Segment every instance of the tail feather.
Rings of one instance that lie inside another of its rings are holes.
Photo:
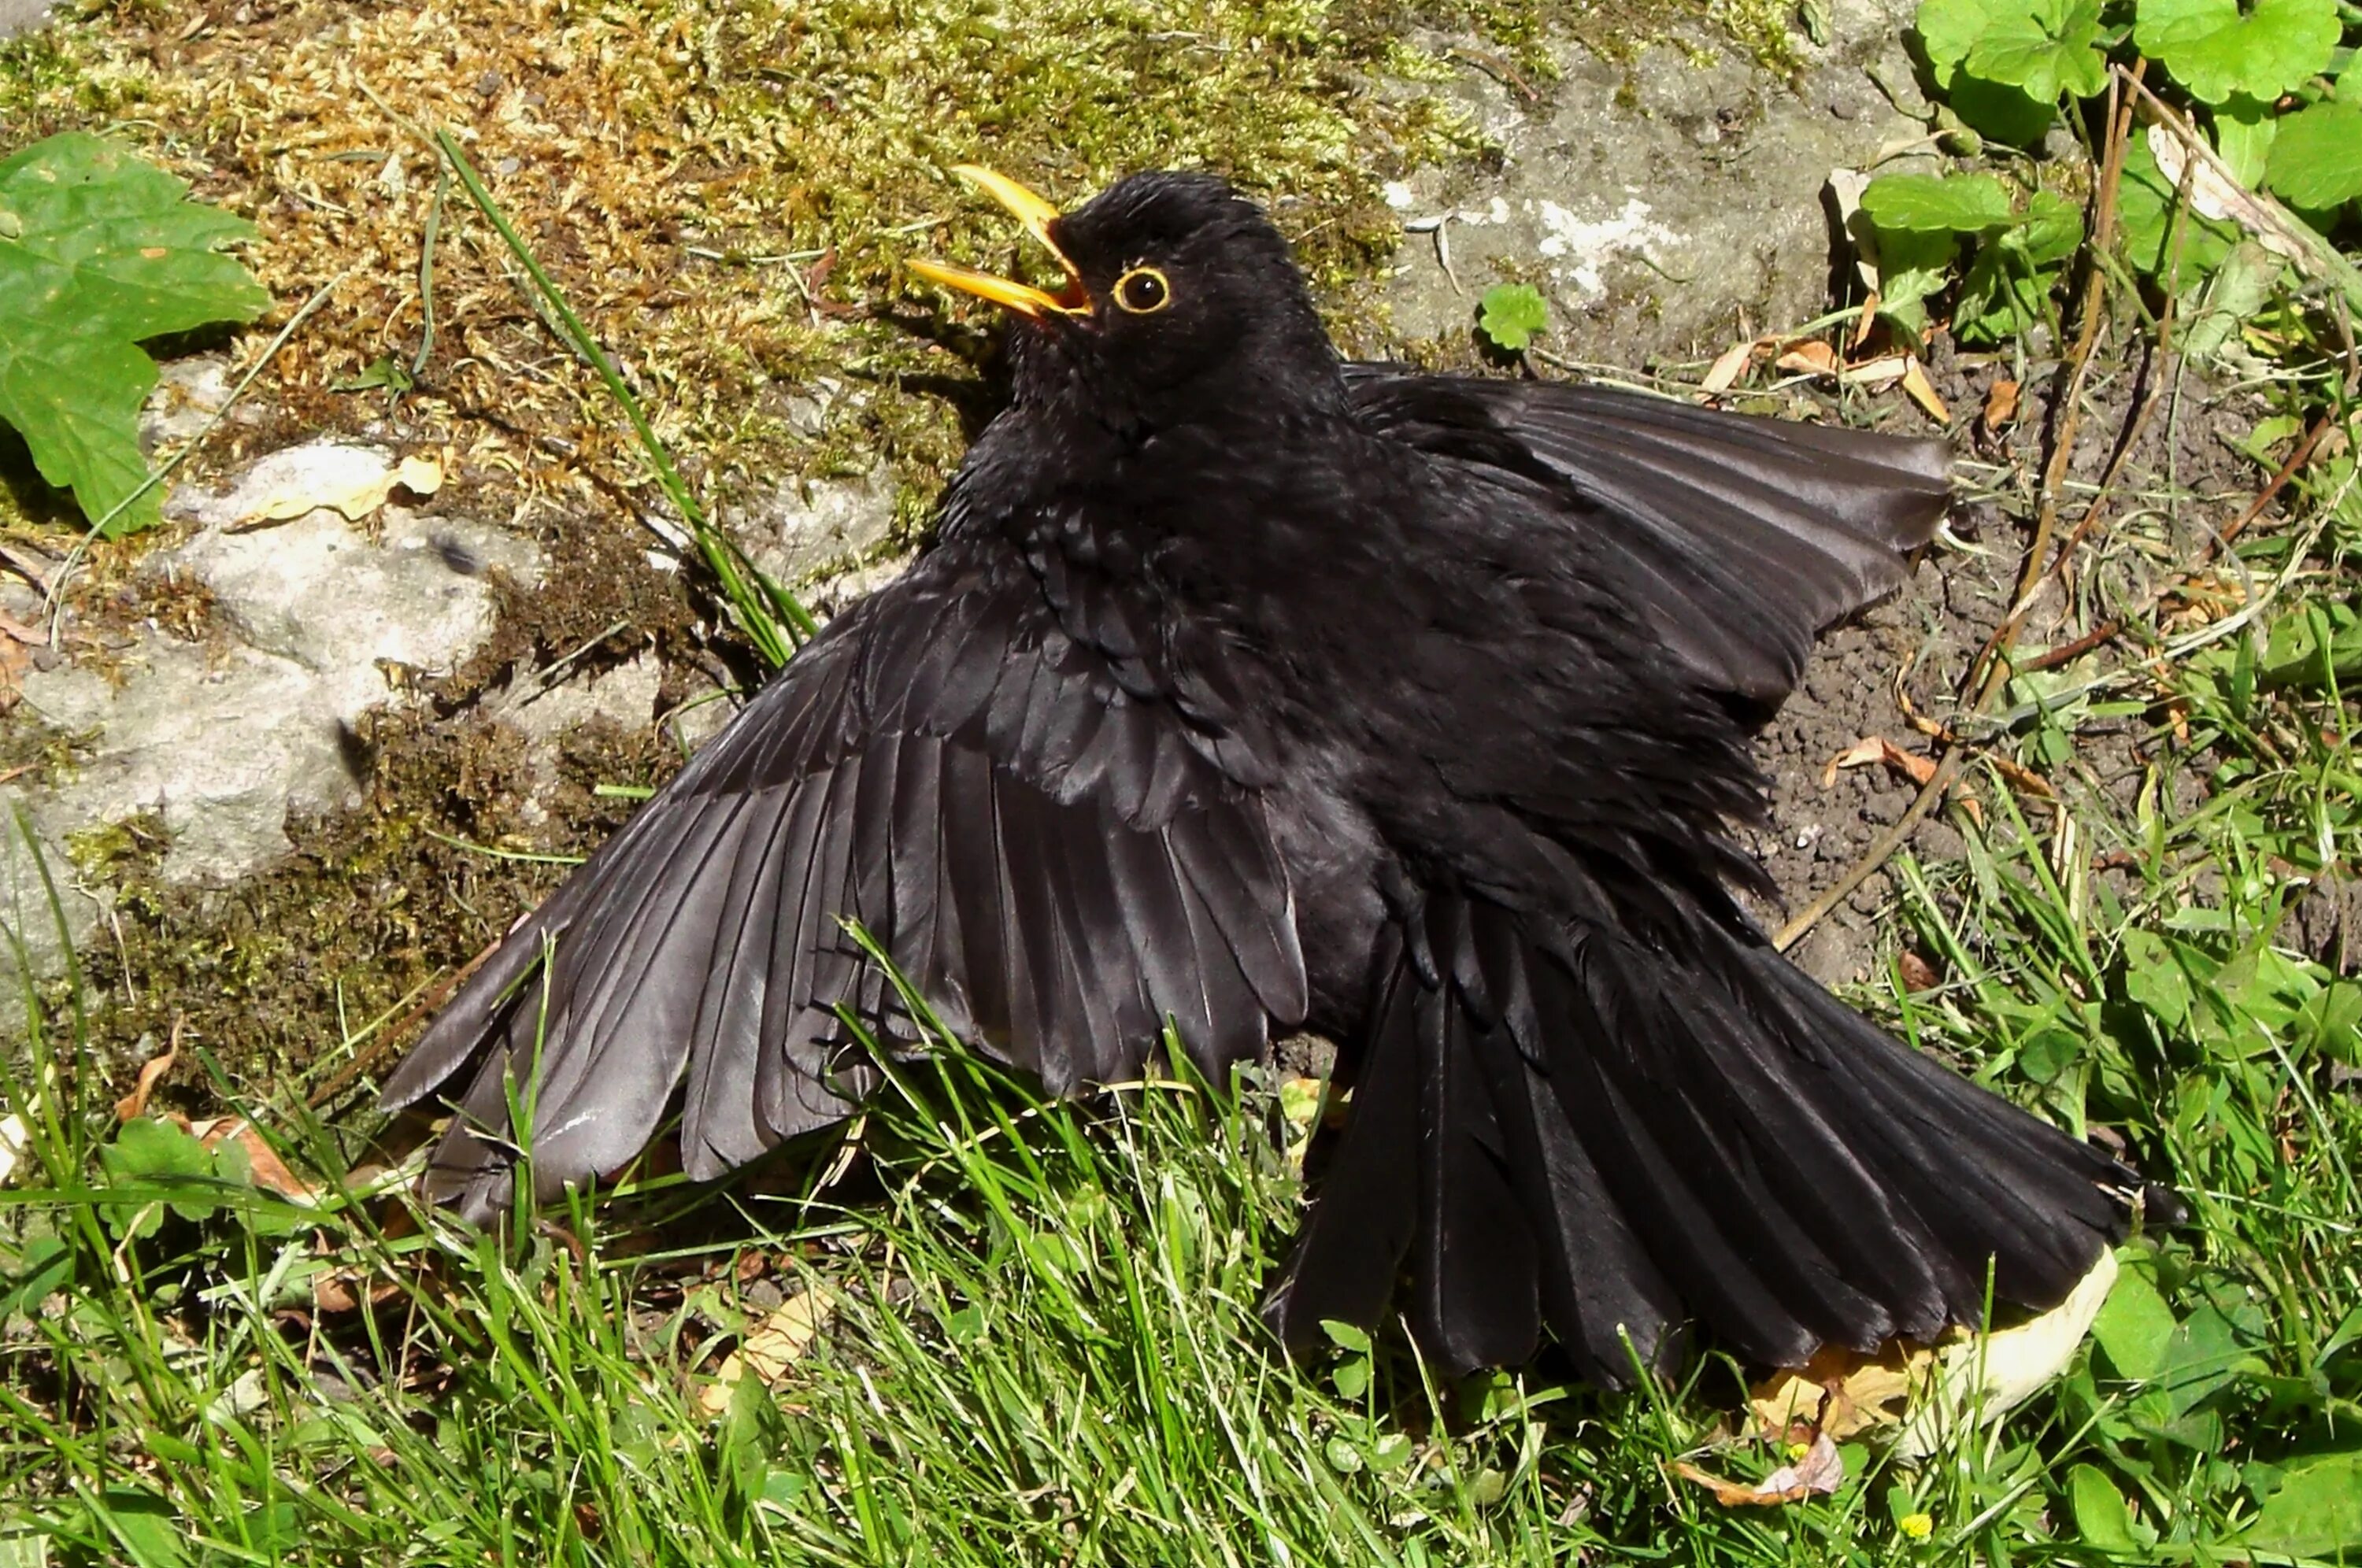
[[[1590,1379],[1620,1386],[1636,1349],[1646,1362],[1663,1357],[1686,1315],[1754,1362],[1794,1366],[1827,1342],[1866,1349],[1897,1334],[1924,1340],[1983,1310],[1988,1271],[2001,1300],[2041,1309],[2061,1301],[2125,1225],[2136,1178],[2121,1165],[1884,1035],[1749,934],[1708,925],[1690,951],[1670,953],[1612,932],[1564,932],[1470,895],[1435,896],[1385,978],[1363,1079],[1297,1250],[1277,1280],[1266,1313],[1292,1348],[1316,1343],[1319,1319],[1377,1321],[1397,1272],[1407,1268],[1414,1330],[1427,1352],[1453,1372],[1526,1360],[1544,1322]]]

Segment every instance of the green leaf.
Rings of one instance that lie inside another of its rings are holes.
[[[2208,283],[2202,306],[2189,316],[2180,339],[2183,353],[2201,363],[2214,359],[2269,301],[2287,265],[2281,259],[2255,240],[2243,240],[2234,247]]]
[[[1372,1348],[1367,1332],[1344,1320],[1324,1319],[1320,1322],[1321,1330],[1332,1342],[1349,1352],[1366,1356]]]
[[[1946,175],[1900,174],[1881,176],[1870,182],[1861,193],[1861,209],[1881,231],[1981,233],[2010,224],[2014,215],[2007,190],[1994,176],[1981,174]]]
[[[13,1274],[0,1277],[0,1321],[14,1312],[33,1314],[47,1297],[71,1283],[76,1263],[72,1246],[57,1237],[40,1237],[27,1242],[18,1256]]]
[[[2210,104],[2223,103],[2236,93],[2268,102],[2328,67],[2341,34],[2336,0],[2257,0],[2244,12],[2239,0],[2140,0],[2134,28],[2137,49],[2164,64],[2193,95]]]
[[[190,1133],[166,1121],[142,1117],[125,1123],[114,1142],[98,1150],[101,1165],[114,1186],[185,1192],[187,1196],[169,1198],[170,1208],[185,1218],[201,1220],[219,1206],[214,1154]],[[111,1207],[109,1220],[119,1235],[127,1226],[138,1236],[151,1235],[160,1222],[157,1197],[145,1193],[125,1198]]]
[[[2235,94],[2213,110],[2213,126],[2217,151],[2239,182],[2253,189],[2265,182],[2268,157],[2280,121],[2271,105],[2243,94]]]
[[[2092,1335],[2118,1375],[2130,1380],[2147,1380],[2157,1376],[2166,1367],[2169,1347],[2178,1325],[2172,1312],[2149,1278],[2141,1270],[2129,1266],[2122,1270],[2092,1323]]]
[[[2024,216],[2016,226],[2005,232],[2002,241],[2014,249],[2029,266],[2052,268],[2070,259],[2081,244],[2084,231],[2079,206],[2054,192],[2040,188],[2032,193]]]
[[[2162,1365],[2155,1378],[2173,1416],[2180,1418],[2241,1376],[2269,1370],[2244,1343],[2239,1331],[2214,1307],[2201,1306],[2179,1325],[2167,1342]]]
[[[253,236],[244,219],[188,201],[185,182],[92,135],[69,132],[29,146],[0,163],[0,418],[18,430],[44,480],[72,491],[84,513],[96,522],[137,491],[149,473],[137,439],[137,414],[157,374],[138,342],[217,322],[253,320],[270,300],[238,261],[215,252],[218,245]],[[117,516],[109,532],[119,535],[156,522],[159,503],[152,492]]]
[[[1493,344],[1510,352],[1522,352],[1528,346],[1532,336],[1547,326],[1547,306],[1540,292],[1530,284],[1499,284],[1488,289],[1482,298],[1479,329]]]
[[[2174,267],[2179,246],[2179,280],[2186,286],[2217,267],[2241,236],[2234,226],[2183,209],[2176,187],[2164,178],[2144,137],[2135,137],[2126,152],[2119,194],[2119,223],[2128,261],[2143,272],[2164,278]],[[2177,222],[2180,237],[2175,238]]]
[[[1990,14],[1985,0],[1922,0],[1915,22],[1937,89],[1949,92],[1958,68],[1987,28]]]
[[[1985,80],[2019,88],[2037,102],[2055,103],[2063,91],[2081,99],[2100,94],[2106,83],[2106,61],[2097,45],[2102,0],[2036,0],[2032,5],[1996,6],[1961,63],[1968,72]]]
[[[2188,1019],[2193,999],[2189,981],[2170,944],[2152,933],[2137,928],[2127,930],[2125,936],[2125,995],[2169,1028],[2178,1028]]]
[[[2070,1474],[2070,1494],[2077,1531],[2084,1545],[2102,1551],[2130,1552],[2136,1550],[2129,1512],[2121,1493],[2104,1474],[2092,1465],[2078,1463]]]
[[[2040,141],[2058,118],[2058,108],[2053,101],[2035,99],[2020,87],[1991,82],[1963,70],[1957,75],[1950,89],[1949,106],[1962,122],[1986,137],[2029,149]]]
[[[93,1501],[93,1511],[139,1568],[180,1568],[189,1561],[177,1513],[163,1497],[125,1487],[109,1489]]]
[[[2291,1463],[2279,1488],[2265,1500],[2257,1518],[2238,1540],[2246,1548],[2294,1556],[2328,1559],[2362,1551],[2362,1450],[2347,1450],[2305,1457]]]
[[[1922,302],[1945,287],[1959,248],[1958,237],[1950,233],[1901,230],[1876,235],[1881,286],[1881,311],[1915,333],[1925,329],[1926,313]]]
[[[2334,208],[2362,193],[2362,104],[2339,101],[2318,104],[2283,118],[2270,145],[2266,178],[2270,189],[2296,207],[2318,210]]]

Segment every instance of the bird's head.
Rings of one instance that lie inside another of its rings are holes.
[[[915,274],[993,302],[1016,318],[1011,350],[1017,401],[1135,432],[1238,410],[1247,402],[1268,412],[1275,403],[1332,403],[1343,398],[1336,356],[1286,244],[1260,210],[1218,177],[1197,173],[1150,171],[1129,176],[1066,213],[1007,177],[972,165],[955,171],[1005,206],[1064,269],[1065,283],[1054,292],[961,267],[914,260]]]

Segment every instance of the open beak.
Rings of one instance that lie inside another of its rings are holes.
[[[909,261],[910,271],[943,286],[975,295],[1036,320],[1046,315],[1086,315],[1090,310],[1077,271],[1050,237],[1048,225],[1059,215],[1056,208],[1042,197],[1010,178],[977,165],[957,165],[951,171],[964,182],[990,196],[1018,219],[1024,228],[1055,258],[1067,275],[1068,287],[1062,296],[1015,281],[958,266],[925,260]]]

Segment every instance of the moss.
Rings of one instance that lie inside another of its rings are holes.
[[[620,825],[631,802],[597,796],[598,783],[657,784],[679,762],[656,736],[589,725],[561,751],[553,778],[537,778],[515,733],[480,720],[452,723],[415,711],[365,718],[359,738],[373,755],[372,778],[361,808],[323,821],[290,823],[300,851],[280,867],[222,890],[173,887],[154,878],[162,835],[127,823],[76,837],[72,858],[115,883],[118,943],[102,944],[85,956],[94,993],[108,999],[99,1016],[100,1059],[128,1061],[127,1043],[180,1026],[237,1084],[257,1096],[317,1085],[305,1072],[316,1060],[341,1060],[339,1025],[356,1031],[469,959],[554,885],[563,867],[495,853],[583,854]],[[202,1067],[191,1059],[167,1083],[184,1087],[201,1081]]]
[[[909,284],[902,261],[924,254],[1000,266],[1021,252],[1001,215],[945,178],[949,163],[981,159],[1068,201],[1142,165],[1211,165],[1264,197],[1305,259],[1341,337],[1376,348],[1375,285],[1399,237],[1379,187],[1416,164],[1478,150],[1434,95],[1388,86],[1441,73],[1410,41],[1425,28],[1477,31],[1527,61],[1562,28],[1609,51],[1705,15],[1715,1],[1217,0],[1187,8],[1128,0],[430,0],[395,8],[334,0],[275,0],[188,29],[170,6],[127,3],[0,49],[0,119],[11,145],[67,127],[113,127],[260,228],[248,255],[280,305],[232,348],[243,365],[315,289],[328,298],[271,364],[259,423],[226,425],[183,474],[193,480],[301,435],[339,432],[456,451],[439,507],[529,528],[550,563],[536,587],[502,584],[493,642],[414,706],[367,725],[365,802],[335,819],[289,824],[299,853],[281,868],[222,891],[161,884],[146,838],[123,823],[79,846],[119,887],[118,937],[90,955],[116,1045],[182,1024],[235,1077],[259,1092],[334,1050],[340,1037],[471,956],[557,880],[556,867],[490,856],[450,840],[541,852],[587,850],[630,812],[597,782],[656,783],[675,760],[655,735],[594,731],[569,743],[553,779],[535,774],[516,735],[465,715],[470,700],[514,673],[568,657],[592,671],[653,646],[677,699],[695,668],[727,686],[753,672],[683,578],[652,569],[636,513],[653,503],[629,431],[551,340],[492,233],[455,192],[445,192],[431,266],[436,332],[414,393],[337,392],[382,354],[407,359],[423,347],[422,245],[438,180],[420,127],[451,127],[593,334],[614,350],[707,502],[886,463],[899,481],[896,543],[916,536],[957,453],[989,337],[988,313]],[[97,564],[77,611],[96,624],[147,618],[200,635],[207,607],[148,584],[117,600],[138,545]],[[818,425],[794,415],[823,376],[843,385]]]

